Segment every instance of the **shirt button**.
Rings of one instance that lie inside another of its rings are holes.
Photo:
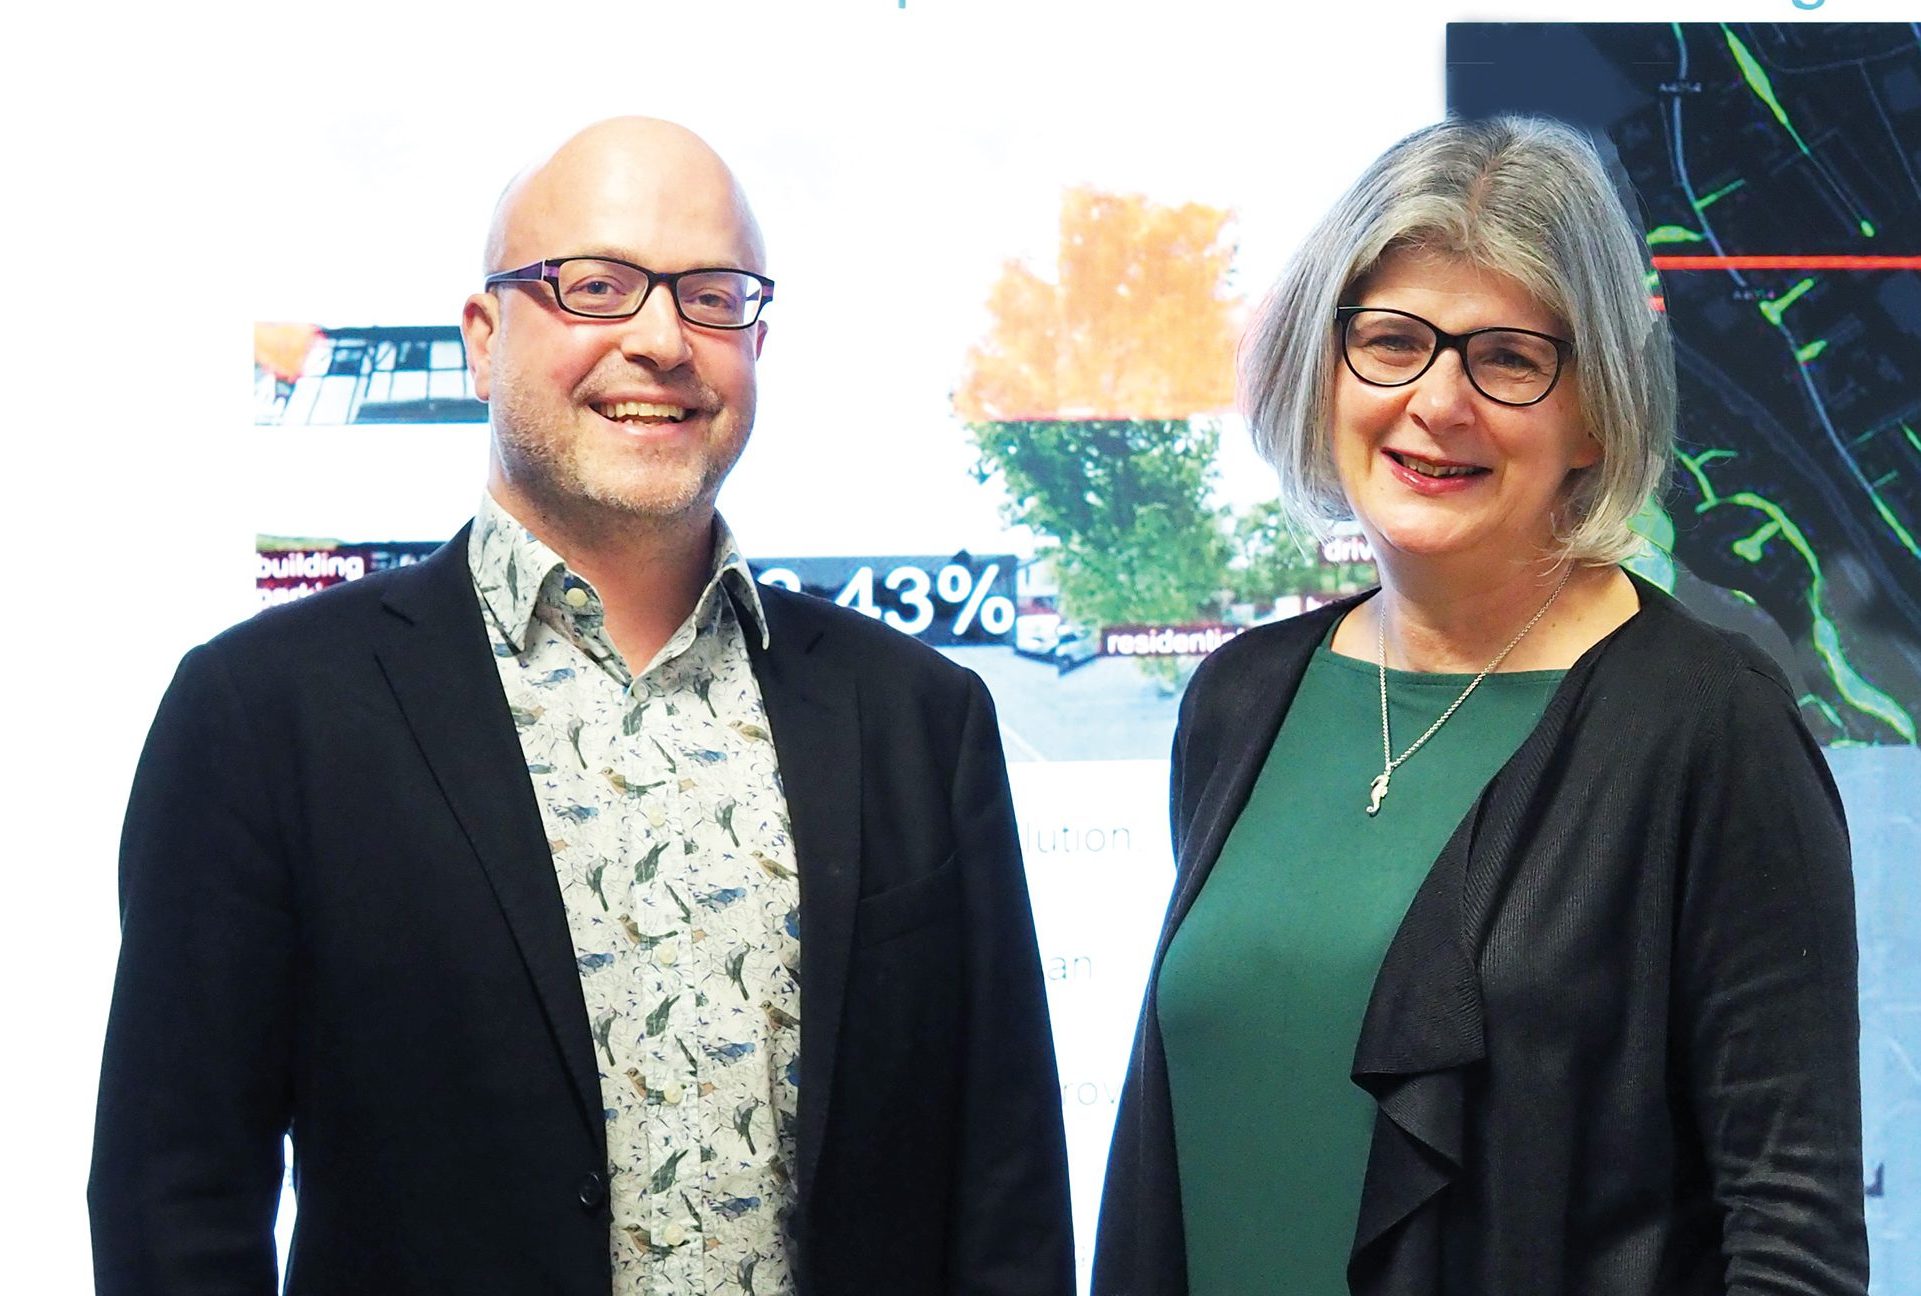
[[[687,1230],[681,1222],[673,1221],[666,1226],[662,1234],[662,1240],[667,1247],[677,1247],[686,1242],[688,1235]]]
[[[584,607],[589,601],[589,596],[585,588],[576,586],[567,589],[563,596],[565,602],[570,606],[576,609]]]
[[[663,944],[656,947],[655,952],[655,959],[658,964],[665,966],[673,966],[677,961],[677,951],[675,945]]]
[[[684,1095],[684,1087],[677,1083],[669,1083],[660,1090],[663,1101],[670,1105],[676,1105],[680,1103]]]
[[[590,1211],[597,1210],[607,1201],[607,1188],[605,1177],[599,1173],[590,1173],[581,1180],[577,1190],[577,1196],[581,1205]]]

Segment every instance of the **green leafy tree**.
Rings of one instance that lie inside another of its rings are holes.
[[[1334,596],[1365,588],[1375,580],[1373,565],[1365,563],[1324,563],[1313,535],[1292,525],[1276,502],[1263,502],[1236,518],[1233,525],[1232,556],[1228,582],[1234,601],[1264,609],[1282,597],[1292,595]]]
[[[1226,570],[1227,548],[1219,513],[1208,505],[1218,433],[1212,422],[1197,420],[1055,420],[970,424],[980,454],[980,476],[998,475],[1006,487],[1012,519],[1058,541],[1055,557],[1064,607],[1077,619],[1097,624],[1186,622],[1217,605]]]

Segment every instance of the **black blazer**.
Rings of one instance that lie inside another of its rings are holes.
[[[1352,1077],[1378,1104],[1347,1277],[1363,1296],[1668,1296],[1725,1293],[1866,1293],[1853,892],[1839,795],[1777,669],[1746,640],[1702,626],[1662,592],[1637,580],[1642,610],[1569,670],[1537,727],[1485,789],[1433,865],[1388,949],[1360,1029]],[[1314,649],[1349,602],[1239,636],[1206,660],[1184,696],[1173,756],[1173,816],[1178,875],[1154,970],[1240,814]],[[1172,1112],[1151,976],[1110,1155],[1094,1268],[1094,1296],[1180,1296],[1188,1290]]]
[[[256,617],[188,654],[162,704],[137,773],[122,844],[122,948],[104,1059],[90,1194],[98,1290],[131,1294],[272,1293],[282,1134],[291,1130],[299,1210],[287,1281],[289,1293],[605,1294],[610,1290],[606,1157],[596,1066],[563,904],[467,567],[466,532],[428,559]],[[822,601],[763,589],[772,647],[748,635],[778,754],[800,869],[802,1002],[794,1259],[803,1296],[880,1292],[1066,1295],[1073,1283],[1063,1131],[1044,995],[994,711],[980,680],[905,636]]]

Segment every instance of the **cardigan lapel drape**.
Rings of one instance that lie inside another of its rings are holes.
[[[1300,630],[1276,651],[1256,661],[1236,681],[1235,694],[1216,717],[1192,717],[1193,726],[1204,731],[1193,740],[1202,743],[1230,739],[1217,751],[1202,758],[1205,776],[1197,787],[1176,786],[1172,793],[1177,872],[1176,890],[1163,926],[1152,966],[1156,978],[1169,941],[1200,892],[1246,804],[1309,663],[1331,622],[1368,596],[1364,595],[1335,603],[1303,616],[1294,628]],[[1188,761],[1177,751],[1174,767],[1178,771]]]
[[[1427,1292],[1441,1262],[1440,1218],[1428,1208],[1459,1175],[1464,1165],[1470,1074],[1485,1059],[1484,1002],[1478,959],[1483,938],[1510,880],[1502,874],[1521,857],[1515,842],[1533,830],[1529,808],[1603,652],[1622,632],[1620,628],[1594,645],[1569,669],[1533,730],[1474,800],[1419,887],[1383,958],[1361,1025],[1350,1078],[1376,1099],[1377,1111],[1348,1271],[1351,1290],[1361,1294]],[[1643,606],[1657,593],[1635,578]]]

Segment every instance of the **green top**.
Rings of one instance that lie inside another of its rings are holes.
[[[1308,667],[1250,796],[1201,892],[1171,941],[1158,977],[1158,1016],[1169,1069],[1191,1296],[1343,1296],[1374,1115],[1374,1101],[1349,1079],[1360,1023],[1386,948],[1430,866],[1480,792],[1538,721],[1563,671],[1492,674],[1424,746],[1396,771],[1377,817],[1366,816],[1370,783],[1382,768],[1377,666],[1320,648]],[[1453,702],[1473,676],[1389,671],[1390,719],[1397,756]]]

